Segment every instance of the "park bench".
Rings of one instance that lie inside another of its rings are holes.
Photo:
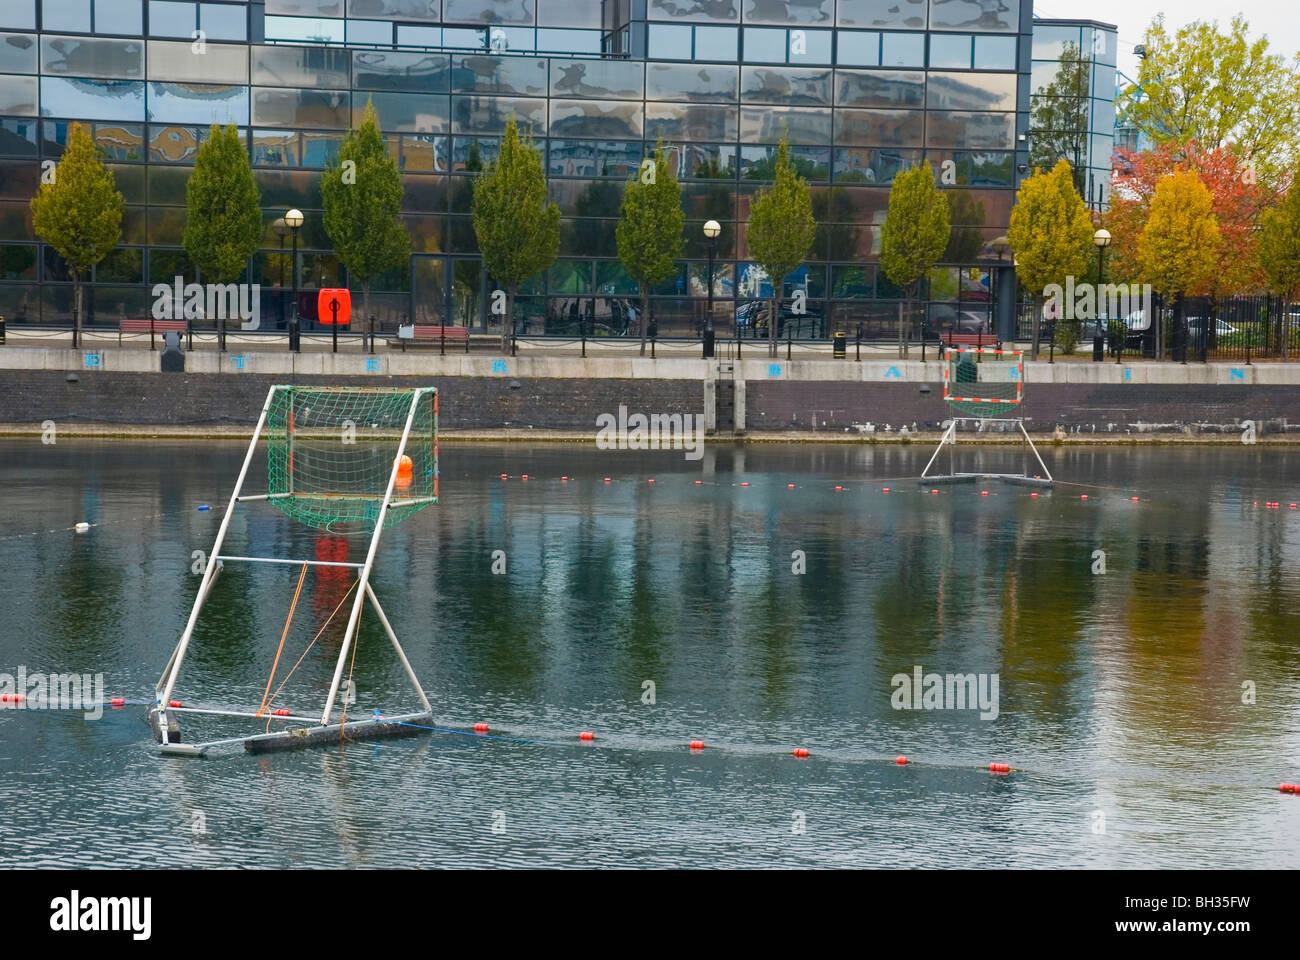
[[[945,347],[971,347],[982,348],[987,346],[1000,347],[1000,342],[996,334],[988,333],[972,333],[948,332],[940,335],[940,339]]]
[[[404,353],[408,343],[414,343],[418,341],[436,341],[440,346],[448,342],[464,343],[466,353],[469,353],[469,332],[467,327],[458,326],[423,325],[417,324],[404,328],[399,328],[398,339]],[[406,330],[411,332],[405,335]]]
[[[133,334],[146,333],[150,334],[150,350],[155,349],[154,334],[170,332],[186,333],[188,325],[187,320],[167,320],[122,318],[119,324],[119,344],[120,346],[123,333]]]

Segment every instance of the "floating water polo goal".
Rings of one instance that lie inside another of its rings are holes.
[[[156,687],[156,702],[147,717],[165,754],[196,756],[219,744],[242,743],[251,753],[290,748],[349,739],[362,739],[419,733],[431,724],[431,706],[370,583],[379,542],[385,530],[438,501],[437,389],[297,387],[279,385],[270,388],[208,559],[188,622]],[[300,569],[261,705],[195,707],[174,699],[181,667],[206,605],[226,564],[286,565]],[[308,651],[351,598],[350,612],[327,693],[322,682],[314,693],[325,698],[319,717],[275,706],[276,697],[306,656],[306,650],[274,687],[279,666],[290,663],[285,647],[307,573],[313,567],[321,575],[353,581],[308,646]],[[349,689],[363,602],[368,600],[422,706],[422,712],[347,720],[349,697],[345,695],[337,722],[333,710],[347,669]],[[264,502],[297,523],[330,535],[327,540],[353,538],[366,547],[364,562],[350,562],[318,548],[316,558],[237,556],[221,552],[235,512],[248,504]],[[194,745],[180,743],[180,714],[203,715],[254,724],[262,732]],[[259,442],[266,439],[267,492],[246,494],[244,488]]]
[[[947,424],[938,447],[919,478],[920,483],[948,483],[973,482],[979,479],[994,479],[1025,485],[1051,487],[1052,478],[1025,429],[1023,419],[1019,414],[1025,397],[1025,370],[1023,352],[984,348],[948,348],[945,357],[943,398],[955,415]],[[1023,439],[1021,472],[957,472],[957,439],[962,424],[971,425],[978,432],[998,431],[1016,433]],[[948,473],[930,473],[946,451]]]

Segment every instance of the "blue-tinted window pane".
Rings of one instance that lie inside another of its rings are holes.
[[[487,32],[487,43],[490,50],[500,53],[513,52],[529,52],[536,49],[535,31],[530,28],[492,26]]]
[[[34,37],[20,34],[0,35],[0,73],[20,73],[33,74],[37,72],[37,45]]]
[[[144,83],[139,81],[69,79],[54,77],[43,77],[41,81],[41,115],[79,119],[144,120]]]
[[[738,46],[737,29],[733,27],[711,27],[701,26],[695,28],[695,36],[694,59],[704,61],[735,61],[738,56]]]
[[[142,0],[94,0],[95,29],[97,33],[138,35],[142,33]]]
[[[441,18],[441,8],[439,0],[347,0],[347,16],[358,18],[381,18],[389,20],[405,20],[429,22],[438,22]]]
[[[927,105],[930,109],[951,110],[1016,110],[1017,74],[936,73],[930,72],[927,85]]]
[[[930,25],[931,30],[959,30],[1012,33],[1018,31],[1020,3],[1007,0],[931,0]]]
[[[935,34],[930,37],[930,67],[940,69],[969,68],[971,64],[971,48],[972,38],[968,35],[955,34],[951,35]]]
[[[453,92],[473,92],[525,96],[543,96],[547,90],[547,59],[488,55],[459,55],[453,59]]]
[[[1014,70],[1017,66],[1016,38],[1008,36],[989,36],[977,35],[975,39],[974,52],[974,69],[993,70]]]
[[[734,65],[690,64],[666,64],[652,63],[647,65],[646,84],[646,95],[648,100],[735,101],[738,93],[738,67]]]
[[[686,19],[698,21],[703,20],[728,21],[735,22],[739,16],[739,0],[648,0],[648,18],[654,20],[675,20]]]
[[[774,62],[785,63],[787,54],[787,31],[783,29],[761,28],[748,28],[744,29],[744,60],[751,63]]]
[[[353,127],[360,126],[367,102],[372,102],[385,131],[398,131],[435,134],[450,132],[450,106],[447,95],[390,93],[379,92],[353,95]]]
[[[1066,27],[1035,24],[1032,35],[1032,59],[1037,60],[1059,60],[1069,45],[1077,49],[1080,45],[1081,28],[1077,26]]]
[[[200,3],[200,27],[204,32],[207,40],[245,41],[247,37],[247,5]]]
[[[881,65],[886,66],[908,66],[915,67],[924,66],[925,46],[925,35],[909,33],[884,33],[883,37]]]
[[[691,59],[692,31],[690,26],[651,24],[648,29],[648,46],[650,59]]]
[[[391,45],[393,41],[393,25],[389,21],[347,20],[345,28],[347,43],[352,44],[381,45]]]
[[[165,83],[151,82],[148,91],[148,119],[166,123],[247,125],[249,118],[248,88],[244,86],[184,83]]]
[[[335,20],[266,16],[264,23],[266,40],[279,40],[342,43],[345,31],[344,21],[340,19]],[[154,26],[151,20],[151,33]]]
[[[174,0],[150,0],[149,11],[150,34],[154,36],[179,37],[191,38],[197,25],[195,4],[186,2],[174,2]],[[269,22],[272,18],[268,18],[268,35],[270,35]]]
[[[442,45],[442,28],[435,27],[397,26],[397,41],[399,45],[410,46],[421,46],[436,47]]]
[[[535,22],[534,9],[536,0],[445,0],[443,19],[448,22],[457,21],[462,22],[530,25]]]
[[[537,29],[537,50],[545,52],[601,53],[601,32],[596,30],[548,29]]]
[[[90,32],[90,0],[43,0],[42,9],[42,24],[45,31],[63,31]]]
[[[637,61],[604,60],[600,61],[578,60],[573,61],[555,60],[551,66],[550,87],[552,96],[590,98],[640,99],[644,92],[644,65]]]
[[[457,28],[448,27],[443,30],[443,43],[446,47],[477,49],[485,48],[487,43],[487,31],[479,29]]]
[[[0,112],[22,115],[37,115],[37,79],[32,76],[0,76]]]
[[[831,63],[831,31],[791,29],[789,33],[789,63]]]
[[[6,0],[6,2],[0,5],[0,27],[34,30],[36,22],[35,12],[36,0]]]
[[[877,66],[880,62],[880,34],[872,32],[840,31],[837,40],[837,62],[842,65],[855,66]]]

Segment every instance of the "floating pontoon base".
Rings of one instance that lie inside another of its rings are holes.
[[[972,483],[978,480],[998,480],[1007,484],[1027,486],[1039,488],[1053,488],[1053,480],[1039,477],[1029,477],[1018,475],[990,474],[956,474],[924,477],[918,479],[918,484],[922,486],[929,485],[936,486],[948,484]]]
[[[344,737],[348,740],[369,740],[411,736],[429,732],[432,728],[432,716],[428,713],[417,713],[367,720],[349,721],[345,726],[338,724],[292,729],[248,737],[243,740],[246,751],[256,754],[336,744]]]

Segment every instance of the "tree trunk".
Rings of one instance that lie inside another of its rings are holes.
[[[370,296],[370,282],[365,280],[362,284],[363,295],[362,310],[362,321],[361,328],[363,335],[363,342],[368,327],[370,312],[369,298]],[[447,318],[443,317],[444,325]]]
[[[774,358],[777,354],[777,330],[779,323],[779,309],[780,299],[779,295],[775,295],[772,299],[768,333],[769,358]]]
[[[82,325],[82,287],[79,272],[73,268],[72,273],[74,293],[72,339],[72,349],[77,349],[80,343],[80,336]]]
[[[1176,342],[1179,347],[1179,361],[1186,364],[1187,340],[1187,333],[1185,315],[1185,298],[1184,294],[1179,294],[1176,303]]]
[[[1041,330],[1042,310],[1042,306],[1036,303],[1037,298],[1031,297],[1035,303],[1035,307],[1031,325],[1032,329],[1032,336],[1031,359],[1036,360],[1039,358]]]
[[[1280,322],[1281,326],[1281,357],[1284,361],[1288,359],[1288,354],[1290,335],[1289,299],[1285,294],[1280,298],[1281,302]]]
[[[511,339],[514,329],[514,315],[513,311],[516,287],[512,286],[507,289],[507,308],[506,315],[503,319],[501,350],[503,354],[509,354]]]
[[[644,357],[646,350],[646,346],[649,321],[649,296],[647,284],[641,284],[641,311],[638,320],[638,330],[641,339],[640,348],[640,355]]]
[[[897,335],[897,355],[900,360],[903,356],[903,338],[904,314],[906,298],[900,300],[898,306]]]

